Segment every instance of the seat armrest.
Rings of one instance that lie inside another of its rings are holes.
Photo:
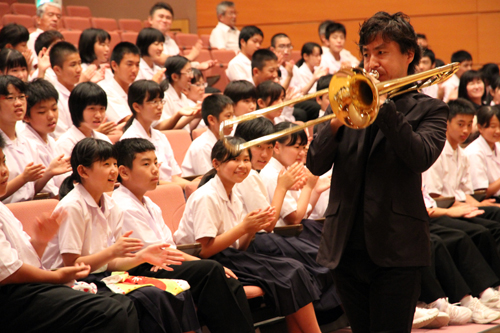
[[[473,194],[471,196],[475,199],[480,202],[484,200],[486,197],[486,190],[484,189],[482,190],[475,190]]]
[[[283,237],[298,237],[302,231],[303,229],[303,225],[301,224],[297,224],[295,225],[291,225],[275,227],[274,229],[274,233]]]
[[[177,245],[177,249],[190,255],[198,257],[201,251],[201,244],[199,243],[191,243],[193,244],[189,244]]]
[[[435,200],[438,207],[441,208],[448,208],[453,205],[453,204],[455,201],[455,197],[439,197],[434,199]]]

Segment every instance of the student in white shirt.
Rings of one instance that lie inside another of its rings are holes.
[[[256,89],[257,95],[257,103],[258,109],[262,109],[271,106],[281,104],[284,102],[286,95],[286,91],[280,84],[270,80],[268,80],[258,85]],[[275,124],[284,120],[282,114],[285,108],[280,108],[268,113],[262,116],[270,120]]]
[[[234,113],[232,100],[228,96],[217,94],[206,97],[202,105],[202,115],[203,119],[208,126],[208,130],[206,131],[193,141],[187,151],[182,166],[182,174],[185,176],[203,175],[212,169],[211,156],[212,148],[220,137],[219,132],[220,126],[223,121],[233,118]],[[230,135],[232,131],[232,126],[225,128],[224,135]]]
[[[320,106],[320,110],[318,114],[318,117],[323,117],[327,109],[330,104],[329,95],[330,94],[326,93],[321,96],[316,97],[316,101]],[[318,91],[321,90],[328,88],[330,83],[333,76],[332,74],[328,74],[319,78],[317,83],[317,87]]]
[[[205,96],[205,91],[207,84],[204,77],[202,72],[198,69],[192,67],[193,75],[191,80],[191,84],[183,92],[186,97],[187,97],[188,101],[188,105],[192,107],[196,107],[200,103],[202,102]],[[205,126],[206,128],[205,122],[201,121],[197,128]]]
[[[90,28],[81,32],[78,47],[82,63],[82,73],[88,72],[85,74],[89,77],[90,81],[96,83],[104,79],[111,79],[113,75],[109,65],[111,52],[110,47],[110,43],[111,37],[108,32],[102,29]]]
[[[28,82],[28,71],[26,61],[24,56],[17,50],[8,48],[5,48],[0,51],[0,75],[9,75],[14,76],[20,79],[24,82]]]
[[[496,79],[491,82],[491,88],[490,93],[491,101],[491,105],[500,105],[500,77],[497,77]]]
[[[322,76],[328,74],[328,68],[320,66],[323,52],[321,46],[316,43],[310,42],[304,44],[301,50],[302,59],[297,64],[299,68],[296,76],[295,74],[291,82],[291,86],[299,90],[301,94],[305,94],[312,93],[316,91],[317,80]]]
[[[245,80],[237,80],[229,83],[226,87],[224,91],[224,95],[228,96],[233,101],[234,105],[233,107],[235,116],[238,117],[244,114],[255,111],[257,106],[257,94],[255,86],[249,82]]]
[[[464,50],[460,50],[453,53],[451,57],[451,63],[456,62],[460,62],[460,67],[458,71],[450,78],[442,84],[444,90],[444,94],[443,101],[447,102],[450,100],[456,99],[458,96],[458,90],[461,77],[463,73],[472,69],[472,55],[468,52]]]
[[[54,135],[56,139],[66,132],[72,125],[71,117],[68,105],[68,100],[71,92],[79,82],[82,71],[81,64],[81,58],[75,46],[69,42],[61,41],[52,46],[49,53],[51,66],[58,79],[54,85],[59,94],[58,108],[59,112],[59,116]]]
[[[268,227],[274,216],[274,208],[268,207],[263,210],[257,210],[245,215],[241,203],[233,191],[234,185],[241,182],[248,176],[251,166],[249,151],[244,150],[232,156],[221,139],[215,145],[212,152],[214,170],[210,173],[213,178],[198,189],[189,197],[179,228],[174,234],[175,243],[182,244],[198,241],[202,246],[200,257],[216,260],[233,271],[244,285],[258,285],[266,292],[266,296],[275,303],[277,315],[287,316],[287,324],[289,332],[320,332],[312,302],[319,297],[319,291],[302,264],[295,260],[282,257],[277,258],[245,251],[256,232]],[[242,139],[229,137],[229,141],[232,145],[243,143]]]
[[[240,32],[236,27],[237,12],[236,11],[234,2],[230,1],[222,1],[217,5],[216,10],[218,21],[219,21],[216,27],[211,32],[209,41],[212,48],[222,49],[238,51],[239,50],[238,43]]]
[[[245,26],[240,33],[238,44],[240,51],[228,64],[228,67],[226,71],[227,76],[230,81],[241,80],[246,80],[253,83],[251,60],[254,52],[260,49],[264,36],[262,30],[255,26]]]
[[[69,156],[64,157],[64,154],[57,155],[56,150],[56,142],[50,135],[55,129],[58,117],[58,111],[57,106],[58,96],[57,92],[50,82],[43,79],[36,79],[27,85],[27,110],[23,121],[27,124],[21,134],[29,141],[31,146],[36,153],[37,161],[44,165],[48,170],[52,170],[56,176],[50,179],[41,191],[43,193],[47,193],[52,197],[58,196],[60,183],[62,183],[63,177],[58,175],[71,171],[71,167],[69,161]]]
[[[487,94],[484,80],[482,76],[481,72],[474,70],[470,70],[462,74],[459,85],[458,92],[458,97],[466,99],[472,102],[475,106],[476,110],[486,103]]]
[[[128,138],[143,138],[148,140],[154,144],[159,163],[161,163],[159,179],[161,183],[175,182],[184,188],[189,182],[181,177],[181,169],[178,165],[174,157],[173,151],[169,142],[165,135],[159,131],[153,128],[152,124],[160,119],[162,113],[164,92],[155,81],[141,80],[135,82],[130,86],[128,96],[128,101],[130,109],[133,115],[126,124],[124,133],[120,140]]]
[[[290,85],[290,83],[294,76],[297,75],[298,68],[295,63],[291,58],[293,47],[290,39],[285,33],[279,33],[274,35],[271,39],[271,45],[268,49],[272,51],[278,56],[279,63],[280,77],[280,83],[286,90]]]
[[[201,118],[201,110],[195,106],[195,108],[191,107],[188,99],[183,92],[189,88],[193,76],[193,72],[190,61],[186,57],[180,56],[170,56],[165,63],[166,73],[168,84],[168,88],[165,93],[165,105],[162,120],[166,120],[170,118],[176,118],[176,115],[183,114],[183,118],[177,121],[174,128],[182,128],[189,131],[195,129],[199,125]],[[159,129],[171,129],[169,128],[163,128],[155,127]]]
[[[140,49],[135,45],[128,42],[121,42],[114,47],[111,56],[111,68],[114,75],[112,79],[108,80],[100,81],[99,84],[106,92],[108,103],[106,114],[107,120],[118,124],[125,123],[131,116],[130,108],[128,108],[127,97],[129,86],[135,81],[139,71],[140,57]]]
[[[70,157],[74,146],[83,139],[90,137],[103,140],[112,143],[107,136],[97,131],[100,125],[104,122],[107,105],[106,93],[101,87],[94,83],[89,82],[85,82],[76,86],[69,98],[68,102],[72,120],[72,125],[56,142],[56,150],[57,154],[63,154],[67,157]]]
[[[90,332],[131,332],[139,332],[137,314],[132,302],[124,296],[118,295],[112,298],[74,290],[62,284],[73,284],[74,280],[83,278],[89,274],[91,268],[83,263],[53,271],[47,270],[42,266],[40,258],[44,252],[47,243],[58,229],[61,217],[56,214],[49,218],[43,215],[39,217],[38,225],[29,237],[24,231],[22,225],[4,204],[0,203],[0,310],[2,314],[0,321],[2,331],[7,333],[16,332],[38,331],[55,332],[63,327],[69,331]],[[9,170],[5,162],[5,156],[1,149],[5,148],[5,143],[0,136],[0,195],[5,195]]]
[[[165,37],[159,30],[152,28],[144,28],[139,33],[137,39],[136,44],[140,51],[141,55],[139,70],[136,80],[144,79],[151,80],[160,83],[164,78],[165,69],[155,64],[160,62],[160,58],[163,52]]]
[[[329,179],[323,179],[322,182],[318,182],[318,177],[311,174],[305,167],[303,171],[307,180],[301,190],[288,190],[280,214],[280,218],[276,226],[282,226],[303,223],[305,233],[301,237],[305,236],[315,244],[319,246],[319,240],[321,229],[318,222],[311,220],[303,220],[308,217],[315,205],[321,193],[329,188]],[[304,131],[299,131],[288,136],[278,139],[274,147],[273,153],[273,157],[270,161],[262,170],[260,174],[267,188],[270,201],[276,190],[279,173],[284,169],[291,167],[295,162],[304,163],[306,151],[306,146],[308,142],[307,137]],[[287,122],[283,122],[275,126],[276,132],[298,125]],[[319,228],[320,233],[314,237],[308,236]]]
[[[20,52],[25,58],[27,63],[31,63],[32,55],[32,51],[27,47],[27,43],[29,38],[29,33],[25,26],[15,23],[10,23],[3,27],[0,31],[0,50],[5,48],[14,49]]]
[[[16,123],[24,118],[26,111],[27,104],[26,99],[26,85],[19,79],[12,76],[0,76],[0,133],[5,143],[5,147],[3,151],[7,159],[6,163],[10,170],[9,179],[7,186],[7,190],[0,199],[5,203],[24,201],[33,199],[36,193],[40,192],[54,175],[58,173],[58,168],[62,162],[59,158],[59,163],[55,162],[47,168],[41,163],[39,163],[36,152],[26,138],[16,131]]]
[[[165,37],[163,52],[157,64],[162,67],[168,57],[172,56],[179,55],[180,50],[175,41],[168,34],[172,25],[174,13],[173,8],[168,4],[164,2],[156,2],[149,11],[148,21],[152,28],[159,30]],[[186,57],[191,61],[194,61],[199,54],[203,46],[202,40],[198,40]]]
[[[426,48],[422,50],[422,56],[419,63],[417,69],[419,72],[423,72],[427,71],[436,67],[436,61],[434,52],[431,50]],[[442,99],[444,93],[444,89],[442,88],[442,84],[435,84],[428,87],[422,88],[421,92],[431,97],[436,98]]]
[[[328,68],[330,74],[335,74],[342,66],[357,67],[360,61],[344,48],[345,46],[346,30],[344,25],[337,22],[333,22],[326,27],[325,33],[325,37],[328,42],[328,46],[329,52],[324,53],[321,60],[321,67]]]
[[[198,308],[198,315],[207,325],[211,332],[254,332],[252,318],[244,291],[241,284],[233,273],[215,261],[209,260],[202,260],[177,250],[171,232],[163,220],[161,210],[152,200],[145,196],[146,192],[156,189],[159,176],[159,170],[154,145],[146,139],[135,138],[123,140],[115,144],[119,173],[120,187],[113,192],[113,198],[118,206],[124,211],[123,230],[133,230],[134,236],[141,240],[145,247],[154,244],[168,244],[170,251],[179,252],[185,260],[181,265],[171,266],[172,270],[152,270],[153,266],[147,263],[137,266],[128,272],[132,275],[147,276],[160,278],[177,279],[187,280]]]
[[[169,270],[169,264],[180,264],[183,259],[177,252],[168,250],[168,244],[160,243],[145,247],[141,240],[131,237],[132,231],[122,229],[123,221],[123,212],[105,192],[112,192],[118,176],[115,148],[108,142],[92,138],[86,138],[76,144],[71,157],[72,174],[62,184],[60,194],[61,199],[54,212],[59,213],[65,212],[59,230],[49,243],[42,259],[44,264],[52,269],[69,266],[84,262],[90,265],[91,274],[83,281],[95,283],[99,290],[108,291],[106,284],[100,280],[110,275],[111,271],[127,271],[146,262],[163,269]],[[135,290],[128,294],[138,310],[140,327],[142,332],[183,332],[199,329],[199,324],[189,290],[180,295],[175,296],[158,288],[149,286]]]
[[[30,80],[37,78],[43,78],[47,80],[54,85],[56,84],[57,78],[51,66],[49,53],[52,46],[61,41],[64,41],[64,37],[59,31],[55,30],[48,30],[41,33],[36,40],[35,45],[35,50],[37,57],[38,64],[36,70],[30,74]]]
[[[477,111],[478,127],[480,136],[468,146],[465,150],[470,162],[470,169],[473,189],[487,189],[486,197],[498,197],[500,193],[500,110],[497,106],[483,106]]]

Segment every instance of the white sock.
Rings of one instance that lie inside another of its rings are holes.
[[[470,295],[468,295],[463,298],[462,298],[460,302],[462,306],[468,307],[468,306],[472,299],[472,296]]]

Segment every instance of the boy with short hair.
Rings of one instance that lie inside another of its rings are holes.
[[[359,60],[343,47],[345,47],[346,30],[344,25],[337,22],[333,22],[326,27],[325,33],[325,37],[329,45],[328,52],[324,52],[321,59],[320,67],[328,68],[330,74],[335,74],[342,66],[355,67],[359,65]]]
[[[274,52],[277,56],[281,56],[281,63],[279,63],[280,77],[280,84],[286,89],[288,89],[292,78],[297,74],[298,68],[295,63],[291,58],[293,47],[290,38],[285,33],[279,33],[274,35],[271,39],[271,45],[269,49]]]
[[[261,49],[254,52],[251,62],[252,80],[255,86],[257,86],[265,81],[271,80],[277,82],[278,80],[278,71],[279,67],[278,63],[278,59],[275,53],[267,49]]]
[[[37,57],[38,63],[36,70],[31,74],[31,78],[39,77],[47,80],[54,85],[57,80],[56,76],[53,70],[50,65],[49,51],[52,45],[64,40],[63,35],[59,31],[55,30],[49,30],[44,32],[39,35],[35,42],[35,56]]]
[[[2,239],[0,255],[0,313],[0,324],[3,333],[24,332],[36,329],[40,331],[51,332],[58,331],[63,327],[69,331],[89,332],[135,332],[139,330],[136,310],[131,301],[122,295],[115,295],[110,298],[74,290],[63,285],[89,275],[90,266],[79,264],[54,271],[46,270],[41,264],[40,259],[48,242],[56,232],[60,222],[59,216],[55,215],[49,218],[42,215],[34,232],[29,236],[25,233],[22,225],[3,203],[0,203],[0,238]],[[7,166],[4,162],[0,164],[0,196],[6,195],[7,183],[3,181],[10,175]],[[2,136],[0,136],[0,160],[5,161],[4,149],[6,144]]]
[[[426,48],[422,50],[422,56],[419,63],[418,68],[418,72],[423,72],[427,71],[436,67],[436,60],[434,52],[431,50]],[[438,98],[438,94],[440,89],[440,85],[435,84],[421,89],[421,92],[429,96],[434,98]],[[443,91],[443,89],[440,90]]]
[[[129,42],[121,42],[115,46],[112,52],[110,60],[111,64],[111,68],[114,74],[113,78],[109,80],[104,80],[97,83],[106,91],[108,102],[108,106],[106,112],[107,120],[118,124],[126,122],[132,114],[127,101],[128,88],[135,80],[139,72],[140,56],[140,51],[137,46]]]
[[[444,93],[443,101],[447,102],[450,100],[456,99],[458,96],[458,89],[460,81],[460,77],[467,71],[472,69],[472,57],[470,53],[464,50],[460,50],[452,54],[451,58],[451,62],[460,62],[460,68],[453,76],[443,83]]]
[[[219,132],[220,124],[225,120],[231,119],[234,115],[233,107],[234,103],[230,98],[224,95],[216,94],[204,98],[201,111],[203,120],[209,129],[192,142],[186,154],[181,167],[183,176],[189,176],[202,175],[212,169],[212,163],[211,156],[212,148],[220,137]],[[225,135],[229,135],[232,131],[232,127],[225,129]]]
[[[157,187],[159,171],[154,145],[146,139],[134,138],[120,141],[116,144],[119,179],[121,186],[113,192],[113,199],[123,211],[123,230],[133,230],[134,236],[142,241],[145,247],[155,244],[170,244],[169,250],[181,253],[185,260],[181,265],[171,265],[172,271],[163,270],[153,271],[151,264],[142,264],[128,271],[132,275],[187,280],[194,299],[198,308],[198,315],[206,324],[211,332],[253,332],[252,320],[247,300],[241,284],[235,277],[233,273],[218,263],[212,260],[202,260],[177,250],[174,243],[171,230],[165,225],[160,207],[145,195],[147,191],[153,190]]]
[[[68,100],[71,92],[80,80],[80,76],[82,71],[80,55],[76,47],[68,42],[62,41],[55,44],[51,49],[49,54],[51,66],[55,74],[57,79],[54,85],[59,94],[58,108],[59,112],[59,116],[54,135],[56,139],[66,132],[71,127],[72,123],[71,117],[68,106]]]
[[[36,153],[37,162],[43,164],[48,170],[55,159],[59,163],[58,174],[63,174],[72,170],[69,161],[69,157],[57,156],[56,149],[56,141],[49,135],[55,131],[58,118],[58,93],[49,81],[42,79],[36,79],[28,84],[26,89],[27,99],[27,107],[24,119],[26,125],[24,129],[20,134],[29,141],[31,146]],[[52,197],[58,196],[59,191],[59,187],[62,182],[61,177],[52,177],[41,191],[41,193],[47,193]]]
[[[260,49],[264,36],[262,30],[255,26],[245,26],[240,33],[238,44],[241,52],[232,59],[229,63],[226,72],[227,76],[230,81],[241,80],[246,80],[253,83],[252,77],[251,60],[254,52]]]
[[[255,86],[251,83],[245,80],[231,81],[226,87],[224,91],[224,95],[228,96],[233,101],[234,105],[234,115],[237,117],[247,113],[252,112],[256,110],[257,94]]]
[[[321,117],[325,114],[326,110],[330,104],[329,95],[328,93],[323,94],[323,95],[316,97],[316,101],[320,106],[320,110],[318,114],[315,118]],[[328,74],[319,78],[317,84],[317,90],[319,91],[328,88],[331,80],[333,76],[332,74]]]

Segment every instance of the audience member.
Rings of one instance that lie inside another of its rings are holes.
[[[472,57],[470,53],[464,50],[460,50],[453,53],[451,57],[451,63],[459,62],[460,66],[457,72],[453,76],[443,83],[444,93],[443,101],[447,102],[450,100],[456,99],[458,96],[458,91],[459,87],[460,79],[463,73],[472,69]]]
[[[240,33],[238,44],[240,51],[229,63],[226,72],[227,76],[230,81],[241,80],[246,80],[253,83],[251,62],[254,52],[260,49],[264,36],[262,31],[257,26],[245,26]]]
[[[216,48],[238,51],[239,49],[238,44],[240,31],[235,27],[237,15],[234,2],[230,1],[223,1],[218,4],[216,8],[218,23],[216,27],[212,31],[210,35],[210,46]]]

